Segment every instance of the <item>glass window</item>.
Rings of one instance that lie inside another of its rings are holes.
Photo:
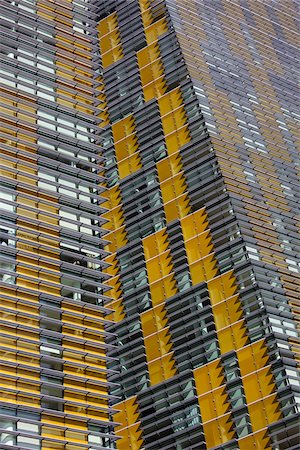
[[[76,292],[76,289],[80,289],[81,288],[81,284],[79,281],[71,279],[64,277],[63,276],[61,281],[64,286],[61,291],[61,295],[65,297],[71,298],[75,300],[81,300],[81,294],[80,292]]]
[[[52,191],[56,191],[57,189],[55,184],[54,184],[56,181],[56,177],[41,170],[39,170],[38,173],[39,178],[38,182],[38,186]],[[53,183],[48,183],[48,181],[52,182]]]
[[[21,430],[30,433],[38,434],[39,432],[39,427],[38,425],[25,422],[22,421],[18,421],[17,424],[17,430]]]
[[[18,6],[19,8],[31,13],[34,13],[35,11],[35,0],[23,0],[23,2],[18,2]]]
[[[15,438],[14,436],[10,434],[5,432],[1,432],[0,435],[0,443],[4,445],[15,445]],[[14,427],[15,423],[12,421],[4,419],[3,421],[1,418],[0,423],[0,427],[6,430],[7,431],[14,431]]]
[[[11,246],[15,246],[15,240],[11,239],[10,240],[10,236],[15,236],[15,229],[13,228],[2,225],[1,224],[0,231],[0,245]]]
[[[77,217],[75,214],[66,212],[67,211],[60,210],[59,213],[62,218],[63,216],[63,219],[60,219],[60,226],[68,228],[73,230],[78,231],[78,224],[76,223],[72,223],[68,221],[64,220],[65,219],[74,220],[72,221],[77,221]]]
[[[1,200],[5,200],[9,202],[14,202],[15,200],[15,195],[7,192],[1,192]],[[5,211],[9,211],[13,212],[15,210],[15,206],[12,204],[7,203],[3,201],[0,201],[0,208],[4,209]]]
[[[13,273],[15,270],[15,264],[12,259],[12,262],[8,261],[1,261],[0,264],[0,280],[7,283],[12,284],[14,284],[16,275]],[[13,272],[11,273],[5,273],[7,272]]]
[[[49,58],[42,57],[38,55],[37,57],[40,61],[38,61],[36,65],[38,69],[41,69],[49,73],[50,73],[54,74],[55,72],[54,68],[50,67],[48,67],[50,66],[45,64],[49,63],[47,64],[53,64],[53,60],[47,59]],[[41,60],[43,62],[40,62]]]

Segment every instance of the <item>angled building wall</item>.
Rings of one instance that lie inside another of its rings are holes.
[[[47,1],[21,0],[1,2],[1,100],[1,205],[0,233],[1,241],[1,320],[0,343],[1,358],[0,381],[1,388],[0,409],[0,449],[43,450],[99,449],[114,448],[107,379],[105,333],[106,297],[104,252],[102,208],[100,196],[103,187],[100,127],[102,122],[101,82],[98,81],[100,62],[97,52],[96,10],[91,4],[83,1]]]
[[[108,339],[118,347],[109,354],[116,359],[111,368],[120,371],[110,379],[117,384],[112,394],[122,397],[116,408],[121,410],[116,416],[119,449],[271,449],[296,449],[298,445],[296,403],[299,386],[296,364],[298,348],[295,320],[299,273],[295,216],[297,210],[296,157],[294,138],[296,112],[291,94],[295,87],[293,76],[294,39],[295,27],[286,5],[264,5],[260,2],[148,1],[108,2],[98,24],[108,125],[104,128],[106,157],[108,223],[108,244],[113,302],[116,338]]]

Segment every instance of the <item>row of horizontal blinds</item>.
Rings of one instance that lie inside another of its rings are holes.
[[[58,103],[65,107],[73,109],[75,103],[75,109],[80,101],[85,103],[84,98],[80,98],[81,91],[77,89],[70,94],[65,82],[76,83],[85,86],[87,91],[92,87],[88,80],[89,74],[84,72],[84,68],[78,61],[83,57],[86,63],[89,58],[81,54],[83,47],[79,42],[76,47],[75,53],[79,64],[74,65],[72,60],[65,57],[66,53],[71,42],[57,30],[56,37],[57,42],[56,44],[58,56],[56,65],[57,75],[64,79],[62,86],[58,88],[58,92],[62,94],[63,100],[58,99]],[[78,392],[77,397],[68,390],[70,383],[66,378],[64,381],[65,390],[63,395],[68,404],[65,408],[65,412],[77,417],[81,412],[82,416],[86,415],[86,408],[77,406],[72,401],[76,398],[81,404],[85,403],[86,397],[82,392]],[[74,374],[74,369],[72,366],[72,350],[69,354],[68,347],[73,344],[68,340],[68,336],[65,336],[62,342],[64,349],[64,353],[67,363],[64,368],[65,373]],[[62,16],[59,19],[55,14],[54,21],[57,27],[59,26],[59,21],[63,20],[65,25],[69,27],[73,27],[73,20],[72,11],[65,8]],[[66,335],[74,333],[81,337],[80,331],[72,330],[72,319],[70,315],[68,318],[68,311],[63,309],[62,319],[66,320],[66,324],[61,331],[66,333]],[[59,421],[51,416],[45,416],[44,420],[47,424],[59,426]],[[53,432],[50,428],[46,428],[45,432],[53,437],[62,433],[58,432]],[[84,421],[80,423],[82,429],[87,430],[87,426]],[[77,370],[80,377],[82,374],[80,369]],[[74,439],[78,438],[75,433]],[[90,113],[92,112],[83,110],[85,112]],[[75,82],[80,80],[80,84]],[[81,387],[79,383],[77,387]]]
[[[102,312],[96,311],[86,311],[78,307],[72,307],[68,304],[66,308],[65,318],[70,320],[70,329],[72,329],[72,323],[76,323],[73,317],[75,313],[85,317],[84,321],[78,323],[86,325],[86,332],[73,330],[70,334],[77,335],[82,341],[80,345],[90,356],[84,359],[87,369],[72,367],[73,360],[76,364],[72,351],[74,344],[66,338],[65,342],[70,351],[69,355],[70,363],[66,369],[66,374],[76,375],[81,378],[77,386],[81,393],[69,392],[66,400],[73,402],[66,411],[78,417],[82,422],[75,424],[83,430],[90,430],[87,422],[93,420],[99,425],[93,428],[99,432],[107,433],[110,428],[105,428],[105,423],[109,423],[110,417],[108,410],[108,390],[106,384],[107,380],[105,359],[106,353],[104,346],[105,342],[104,337],[105,331]],[[74,52],[76,64],[72,64],[72,72],[69,76],[72,82],[76,83],[76,93],[72,97],[73,104],[71,108],[95,116],[95,104],[97,104],[97,112],[100,119],[99,127],[104,127],[108,122],[108,117],[102,76],[98,76],[98,81],[95,85],[94,76],[95,66],[92,62],[94,49],[90,39],[81,34],[80,41],[76,41]],[[114,50],[106,55],[108,60],[117,58],[118,51]],[[95,442],[100,443],[100,437],[94,436],[91,442],[88,438],[88,443]],[[111,444],[108,437],[101,439],[103,445]],[[70,388],[74,387],[74,382],[69,380],[64,384]],[[61,54],[61,67],[65,66],[65,55]],[[112,34],[108,39],[114,44],[116,37]],[[82,407],[74,405],[74,400],[83,403]],[[79,442],[79,434],[75,433],[73,438]],[[96,93],[99,102],[95,102]],[[72,28],[77,22],[73,21]],[[87,436],[85,436],[85,444],[87,441]]]
[[[1,129],[2,135],[1,143],[8,149],[1,149],[1,179],[12,187],[12,180],[17,181],[13,199],[19,205],[15,207],[8,207],[8,211],[15,211],[17,215],[15,236],[18,241],[13,244],[17,252],[15,258],[14,265],[11,270],[17,272],[13,285],[1,287],[2,324],[1,329],[2,333],[1,340],[2,353],[1,400],[3,405],[23,405],[29,408],[39,408],[41,404],[40,387],[40,337],[39,304],[38,293],[31,295],[26,289],[47,291],[48,286],[56,295],[60,291],[54,286],[60,280],[59,273],[59,265],[54,265],[54,273],[58,273],[58,277],[54,276],[52,287],[48,284],[47,274],[42,270],[46,267],[38,260],[39,252],[38,248],[44,238],[51,238],[51,232],[47,235],[42,236],[47,227],[40,231],[36,221],[47,219],[51,228],[51,220],[47,212],[58,214],[54,199],[53,206],[48,207],[41,197],[37,199],[35,194],[37,183],[35,176],[39,173],[35,158],[31,159],[30,154],[36,154],[36,140],[37,126],[36,122],[37,106],[36,101],[32,95],[17,90],[15,84],[13,88],[5,87],[0,101],[6,103],[7,113],[11,116],[9,121],[3,120]],[[15,158],[13,162],[8,160],[12,155],[12,149],[17,156],[19,150],[28,152],[29,157]],[[53,232],[56,237],[59,233]]]
[[[18,242],[13,244],[17,251],[14,267],[10,269],[16,272],[14,286],[3,286],[1,290],[1,303],[2,307],[1,318],[3,322],[2,326],[1,347],[6,349],[1,358],[3,362],[1,382],[2,391],[1,400],[4,405],[22,405],[29,408],[39,408],[41,404],[40,397],[40,335],[39,304],[38,291],[50,292],[54,295],[59,295],[60,291],[56,285],[60,283],[59,263],[52,263],[52,276],[48,275],[43,269],[50,268],[38,260],[40,253],[39,246],[50,242],[53,249],[54,260],[59,258],[55,251],[58,245],[58,232],[51,230],[51,225],[57,225],[57,218],[56,198],[49,198],[53,206],[49,205],[47,196],[37,196],[36,192],[38,167],[35,158],[31,158],[30,154],[36,153],[36,143],[37,125],[36,120],[37,106],[34,97],[12,88],[7,87],[2,91],[1,102],[5,101],[7,108],[0,108],[5,117],[1,131],[2,137],[1,142],[7,149],[1,148],[1,180],[11,186],[12,179],[18,183],[13,200],[18,203],[16,208],[8,206],[8,211],[15,210],[17,215],[15,236]],[[6,159],[10,157],[12,148],[16,150],[24,150],[28,155],[13,162]],[[38,220],[45,222],[45,226],[38,226]],[[37,292],[29,294],[29,289]],[[46,442],[44,448],[48,448]]]
[[[26,286],[36,288],[39,275],[39,269],[34,258],[32,266],[30,255],[32,251],[34,255],[37,251],[34,245],[40,241],[33,224],[32,234],[27,227],[31,214],[26,206],[35,207],[36,202],[31,195],[37,183],[33,176],[37,174],[37,166],[26,159],[19,161],[10,157],[21,148],[26,149],[31,153],[35,153],[36,114],[37,106],[35,101],[27,95],[18,94],[15,85],[8,82],[6,86],[1,89],[1,166],[0,174],[2,183],[12,187],[14,179],[19,185],[27,186],[27,188],[18,187],[9,193],[9,199],[13,202],[17,201],[21,205],[16,210],[19,216],[17,220],[17,231],[12,231],[12,238],[16,237],[19,241],[11,243],[20,251],[10,259],[11,263],[9,269],[18,273],[12,284],[1,286],[1,335],[0,339],[2,364],[1,371],[1,402],[5,405],[12,405],[22,404],[29,407],[40,407],[39,364],[39,313],[38,296],[29,296],[26,292]],[[14,205],[3,205],[8,213],[15,210]],[[7,281],[6,276],[1,274],[1,280]],[[31,366],[30,372],[26,370],[26,366]],[[5,211],[0,219],[5,218]],[[19,367],[24,363],[25,369]],[[7,256],[4,252],[1,256]],[[29,198],[25,195],[29,193]]]
[[[85,34],[77,35],[75,41],[71,33],[72,28],[76,26],[76,20],[74,20],[72,8],[72,1],[68,0],[69,5],[56,5],[54,11],[49,7],[45,19],[54,21],[56,25],[56,53],[57,57],[56,64],[56,72],[59,78],[57,92],[62,95],[58,97],[57,103],[61,105],[91,115],[94,113],[93,107],[94,103],[90,95],[93,87],[92,74],[93,67],[92,64],[92,48],[91,41],[87,38]],[[66,54],[70,49],[72,45],[72,56]],[[70,90],[68,81],[72,83],[72,90]]]
[[[74,66],[74,61],[69,57],[66,54],[73,42],[66,38],[65,34],[60,32],[59,28],[62,24],[69,29],[73,27],[73,22],[72,3],[66,7],[61,7],[55,2],[53,6],[47,5],[46,11],[43,13],[43,17],[46,22],[53,20],[55,28],[56,46],[57,59],[55,65],[55,69],[58,77],[63,80],[57,88],[58,93],[63,97],[56,102],[63,107],[73,109],[75,103],[75,109],[80,101],[84,103],[84,99],[80,98],[81,91],[76,89],[70,94],[68,87],[68,83],[73,83],[86,85],[87,92],[91,85],[88,81],[82,81],[88,79],[89,75],[80,64]],[[70,347],[74,347],[74,344],[68,340],[68,336],[74,334],[81,338],[81,332],[73,328],[72,308],[64,309],[64,304],[62,303],[62,312],[61,319],[65,321],[65,325],[60,328],[64,336],[61,342],[63,349],[63,353],[66,363],[63,369],[66,374],[74,374],[74,368],[72,362],[76,360]],[[73,382],[68,382],[68,379],[64,377],[63,384],[64,388],[63,397],[67,403],[64,407],[64,412],[71,414],[76,417],[81,413],[82,417],[86,415],[86,407],[80,406],[76,407],[76,403],[71,403],[75,399],[82,404],[85,404],[86,396],[84,392],[78,392],[77,396],[72,393]],[[43,414],[42,419],[45,425],[42,428],[42,435],[47,436],[53,439],[65,439],[64,433],[61,430],[62,423],[55,416],[51,415]],[[78,43],[74,50],[78,63],[82,57],[87,62],[86,54],[82,54],[83,46]],[[81,421],[77,423],[82,430],[87,430],[87,425],[85,421]],[[75,432],[73,440],[86,441],[86,439]],[[54,446],[60,447],[60,443],[55,444],[52,440],[47,448]],[[81,370],[77,368],[79,377],[82,375]],[[78,382],[79,389],[82,383]],[[90,113],[92,112],[83,110],[85,112]],[[65,420],[66,424],[69,420]],[[53,424],[56,428],[52,428]]]

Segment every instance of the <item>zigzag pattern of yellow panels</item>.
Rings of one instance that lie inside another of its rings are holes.
[[[267,430],[257,432],[245,437],[238,440],[238,445],[240,450],[258,449],[263,450],[271,450],[272,448],[270,445],[270,438],[269,438]]]
[[[116,186],[109,189],[102,193],[102,197],[108,199],[103,203],[103,207],[108,209],[108,211],[102,215],[108,222],[102,226],[110,232],[104,236],[108,243],[105,247],[105,250],[114,253],[119,249],[123,247],[128,241],[124,223],[124,219],[123,214],[121,203],[121,195],[119,186]]]
[[[99,37],[99,42],[101,53],[103,69],[110,65],[119,60],[123,57],[122,45],[121,44],[120,34],[118,28],[118,22],[116,13],[112,13],[112,14],[101,20],[98,25]]]
[[[153,24],[148,26],[149,27],[145,27],[145,32],[147,44],[149,45],[156,41],[162,35],[166,32],[168,31],[167,23],[165,18],[161,18],[161,19],[157,21]]]
[[[117,435],[121,438],[117,442],[117,446],[118,450],[128,450],[129,448],[133,450],[140,450],[143,446],[142,436],[142,431],[140,430],[140,426],[138,406],[136,397],[131,397],[123,402],[116,405],[115,408],[121,410],[115,414],[114,417],[115,422],[120,423],[115,429]]]
[[[103,225],[103,229],[110,231],[114,231],[120,227],[124,224],[124,220],[121,202],[121,195],[120,191],[119,186],[115,186],[102,193],[102,197],[106,199],[106,200],[102,205],[105,209],[106,207],[108,211],[101,216],[108,221]]]
[[[157,163],[158,177],[159,175],[161,193],[164,205],[165,213],[167,222],[186,216],[190,211],[191,207],[189,202],[186,183],[179,153],[175,153],[165,158]]]
[[[151,4],[149,0],[139,0],[143,25],[147,43],[148,45],[158,40],[159,37],[168,31],[168,27],[167,22],[165,17],[162,17],[159,19],[156,18],[155,22],[153,24],[153,20]]]
[[[218,272],[217,263],[213,253],[213,248],[210,234],[206,232],[209,225],[207,214],[204,208],[181,219],[182,230],[184,238],[187,257],[190,269],[191,277],[193,284],[197,284],[201,282],[210,280],[216,276]]]
[[[99,79],[100,84],[97,88],[98,93],[97,99],[101,101],[101,105],[98,106],[99,111],[98,117],[103,121],[98,125],[102,128],[109,124],[109,117],[107,105],[107,101],[105,93],[105,87],[102,75]]]
[[[255,432],[280,419],[281,415],[276,394],[276,386],[274,382],[274,378],[271,372],[271,366],[268,364],[269,360],[267,352],[267,348],[264,341],[259,341],[237,351],[237,353],[249,412],[253,430]]]
[[[168,243],[166,230],[162,230],[143,239],[143,244],[147,271],[152,301],[153,305],[155,306],[165,301],[164,300],[173,295],[177,292],[175,278],[173,273],[173,266],[172,261],[168,247]]]
[[[164,300],[177,292],[175,278],[174,278],[172,261],[168,247],[168,243],[166,230],[163,230],[143,239],[143,243],[148,279],[150,286],[150,290],[154,307],[150,310],[141,314],[141,320],[150,380],[152,385],[159,383],[166,379],[170,378],[176,374],[175,362],[173,358],[171,338],[167,322],[166,311],[164,305]]]
[[[109,210],[101,216],[105,219],[107,219],[107,223],[103,225],[103,229],[110,231],[105,237],[109,242],[105,248],[107,251],[113,251],[113,253],[105,258],[105,262],[111,265],[106,269],[102,271],[112,276],[111,278],[104,283],[112,289],[107,293],[112,300],[108,306],[113,312],[108,316],[108,320],[119,321],[125,317],[124,308],[122,304],[122,295],[121,284],[119,280],[119,269],[116,252],[120,247],[117,246],[120,242],[123,247],[128,241],[126,235],[121,199],[121,195],[119,186],[115,186],[107,190],[101,195],[107,200],[101,205]]]
[[[165,93],[167,88],[164,74],[164,70],[163,65],[160,58],[160,52],[158,44],[154,41],[153,43],[144,48],[137,52],[137,57],[141,80],[144,94],[144,98],[146,102],[154,98],[157,98],[161,96]]]
[[[208,226],[208,218],[204,208],[180,220],[184,238],[188,262],[190,267],[193,285],[206,280],[212,306],[221,353],[225,353],[233,349],[239,349],[246,345],[248,340],[242,309],[237,293],[236,279],[232,270],[221,275],[217,274],[217,265],[214,253],[214,248],[211,235]]]
[[[175,362],[173,358],[171,336],[169,332],[168,321],[165,308],[161,305],[141,314],[141,321],[148,364],[149,374],[151,384],[154,385],[162,381],[170,378],[176,374]]]
[[[153,20],[151,10],[151,4],[149,0],[139,0],[139,2],[142,18],[144,28],[152,24]]]
[[[140,169],[142,165],[138,150],[138,143],[135,131],[135,125],[133,116],[132,114],[127,116],[123,119],[117,122],[112,125],[112,131],[114,140],[114,144],[117,161],[119,177],[122,179]]]
[[[221,353],[225,353],[233,349],[238,349],[247,344],[248,340],[244,319],[242,318],[243,314],[242,308],[237,294],[236,280],[233,271],[229,271],[207,282],[210,297],[218,336]]]
[[[184,107],[184,103],[180,89],[181,88],[176,88],[157,99],[158,101],[160,112],[168,154],[170,155],[177,152],[179,148],[189,142],[190,138],[187,121],[186,113]]]
[[[120,279],[118,262],[116,253],[114,253],[105,258],[106,263],[110,264],[110,266],[102,272],[111,275],[111,278],[104,283],[111,288],[107,295],[112,299],[107,306],[113,311],[107,316],[107,319],[116,322],[122,321],[125,317],[121,285]]]
[[[247,447],[247,445],[257,445],[262,449],[269,449],[269,439],[265,434],[265,428],[270,424],[280,419],[281,415],[279,408],[279,404],[275,393],[276,387],[268,360],[267,349],[264,341],[262,340],[238,350],[237,353],[241,374],[253,431],[253,435],[239,439],[239,448],[246,450],[257,447]],[[231,407],[226,391],[225,384],[225,380],[220,360],[216,360],[207,365],[194,370],[194,375],[203,425],[206,441],[208,447],[214,447],[222,444],[233,438],[232,422],[230,413]]]
[[[231,418],[230,409],[231,409],[225,385],[225,380],[220,363],[220,360],[216,360],[204,366],[194,370],[194,375],[198,397],[202,420],[203,420],[203,427],[207,448],[212,448],[230,440],[234,437],[233,423]]]

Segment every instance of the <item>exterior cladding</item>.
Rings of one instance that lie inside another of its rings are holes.
[[[299,280],[295,216],[297,212],[296,108],[292,94],[295,90],[296,7],[293,2],[170,0],[97,0],[93,1],[3,0],[1,11],[1,220],[1,349],[0,449],[30,450],[127,449],[241,449],[298,449],[297,407],[299,350],[295,326]],[[119,411],[113,416],[119,441],[112,435],[111,407]]]
[[[0,226],[1,248],[1,323],[0,344],[1,358],[0,381],[1,388],[0,409],[0,448],[22,450],[77,450],[115,448],[108,391],[105,335],[107,288],[103,283],[107,280],[103,234],[101,227],[106,220],[99,218],[103,211],[100,194],[104,187],[101,171],[101,124],[105,122],[102,99],[96,24],[97,9],[83,1],[63,1],[31,0],[1,1],[1,95],[0,102],[1,124],[1,222]]]
[[[111,392],[121,400],[114,406],[121,411],[115,415],[118,449],[224,449],[298,449],[297,407],[296,402],[299,383],[296,366],[299,355],[295,322],[298,304],[296,296],[300,270],[296,254],[297,239],[295,218],[297,203],[295,132],[296,109],[291,94],[295,87],[293,62],[295,57],[295,5],[290,1],[278,3],[252,1],[150,0],[116,1],[106,1],[98,25],[103,71],[106,123],[103,129],[107,179],[106,204],[108,257],[113,314],[111,318],[116,321],[107,342],[117,346],[108,353],[114,360],[109,367],[117,372],[109,378],[115,385]]]

